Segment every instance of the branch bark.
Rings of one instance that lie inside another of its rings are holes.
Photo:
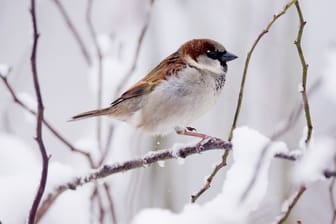
[[[292,0],[287,3],[279,13],[274,15],[271,21],[267,25],[262,32],[261,32],[253,43],[251,48],[247,54],[240,87],[236,110],[234,116],[233,122],[228,137],[228,141],[231,142],[233,136],[233,132],[237,125],[243,98],[245,84],[247,76],[247,73],[251,57],[257,45],[264,35],[268,33],[270,29],[277,20],[283,15],[287,12],[287,10],[298,0]],[[194,202],[208,189],[209,189],[213,179],[220,170],[227,165],[227,159],[229,155],[229,151],[225,151],[222,157],[221,162],[217,164],[211,173],[208,177],[205,184],[196,194],[191,196],[191,201]]]
[[[284,209],[281,214],[277,217],[276,218],[276,222],[277,224],[281,224],[285,222],[285,221],[288,217],[290,213],[297,203],[304,192],[305,192],[306,188],[305,186],[301,186],[295,194],[289,198],[287,200],[285,203],[286,207],[282,208]]]
[[[60,185],[55,188],[54,192],[49,193],[46,197],[41,206],[38,213],[38,218],[42,217],[45,211],[47,211],[51,204],[64,192],[68,190],[74,190],[78,187],[95,181],[114,174],[138,168],[145,167],[154,163],[160,161],[177,158],[185,158],[191,155],[217,149],[231,150],[232,146],[231,143],[222,140],[217,138],[211,138],[204,140],[201,144],[197,144],[192,146],[188,146],[177,149],[173,149],[161,150],[147,153],[143,158],[137,159],[132,160],[121,163],[117,163],[110,165],[105,165],[101,168],[87,175],[82,177],[78,177],[67,183]]]
[[[53,0],[53,1],[57,7],[61,14],[65,22],[76,41],[88,66],[91,66],[92,64],[92,63],[89,52],[86,47],[83,40],[80,35],[78,30],[77,30],[75,26],[71,20],[69,14],[68,14],[60,0]]]
[[[97,39],[97,34],[94,27],[92,20],[93,0],[88,0],[87,4],[86,13],[86,21],[87,25],[91,38],[92,38],[94,47],[96,52],[97,60],[98,71],[97,72],[98,79],[97,94],[97,108],[102,108],[102,104],[103,84],[103,67],[102,61],[103,57],[102,52]],[[102,154],[102,152],[102,130],[102,126],[101,122],[102,118],[99,116],[95,118],[97,122],[96,125],[97,140],[98,148]]]
[[[307,136],[304,143],[308,144],[311,138],[313,128],[310,111],[310,108],[306,91],[308,72],[307,74],[308,69],[308,65],[306,62],[303,51],[302,46],[302,36],[304,27],[306,23],[306,22],[303,17],[303,16],[298,0],[295,4],[300,23],[300,26],[298,32],[297,37],[294,43],[296,45],[301,64],[302,68],[302,91],[301,91],[304,107],[306,121],[308,130],[307,132]]]
[[[33,43],[31,55],[30,59],[34,86],[35,91],[37,99],[37,106],[36,129],[36,135],[35,140],[37,141],[42,159],[42,170],[38,190],[36,194],[28,216],[28,224],[35,224],[36,213],[40,202],[44,192],[47,180],[48,172],[48,166],[49,160],[43,140],[42,133],[42,125],[44,114],[44,107],[42,99],[38,77],[36,61],[37,48],[39,35],[37,26],[36,9],[35,0],[31,0],[30,3],[31,3],[30,10],[33,26]]]
[[[52,126],[50,122],[43,117],[42,122],[45,126],[55,137],[72,151],[76,153],[78,153],[82,155],[87,159],[91,166],[92,167],[94,166],[94,162],[92,157],[89,153],[77,148],[73,145],[63,136],[62,136],[60,132],[56,130],[56,128]],[[8,81],[7,77],[0,74],[0,78],[3,82],[5,86],[10,94],[14,102],[17,104],[26,111],[35,116],[37,116],[37,112],[34,110],[28,107],[24,102],[19,99],[14,89],[10,83]]]
[[[147,17],[143,26],[140,33],[137,43],[137,45],[135,53],[132,64],[129,70],[124,76],[124,77],[117,88],[116,93],[119,94],[124,86],[128,81],[130,79],[136,68],[140,52],[142,44],[143,44],[144,37],[147,31],[149,24],[151,16],[151,12],[150,10],[147,14]],[[152,7],[155,1],[154,0],[150,0],[150,6]]]

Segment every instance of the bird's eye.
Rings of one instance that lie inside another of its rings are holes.
[[[206,55],[210,58],[214,59],[218,59],[219,57],[219,55],[217,51],[213,51],[209,50],[206,52]]]

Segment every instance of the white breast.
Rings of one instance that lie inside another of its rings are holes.
[[[135,114],[133,121],[134,124],[145,131],[155,134],[165,134],[172,131],[176,127],[185,127],[205,113],[214,105],[218,98],[221,88],[218,88],[218,84],[223,84],[225,73],[220,76],[212,73],[205,73],[201,74],[198,69],[187,67],[176,76],[172,76],[158,86],[154,90],[148,97],[141,110]]]

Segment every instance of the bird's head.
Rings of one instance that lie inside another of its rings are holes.
[[[178,51],[179,53],[185,60],[189,65],[201,70],[205,70],[217,74],[221,74],[227,71],[227,62],[233,60],[237,58],[234,54],[230,53],[225,49],[223,45],[213,40],[207,39],[194,39],[187,42],[180,47]]]

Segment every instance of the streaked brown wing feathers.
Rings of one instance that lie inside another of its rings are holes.
[[[125,92],[116,100],[111,103],[112,106],[116,105],[127,99],[144,95],[150,93],[154,89],[157,84],[163,80],[166,80],[169,76],[176,75],[178,71],[186,67],[186,64],[179,55],[177,51],[164,60],[157,66],[146,76],[141,80],[131,87]]]

